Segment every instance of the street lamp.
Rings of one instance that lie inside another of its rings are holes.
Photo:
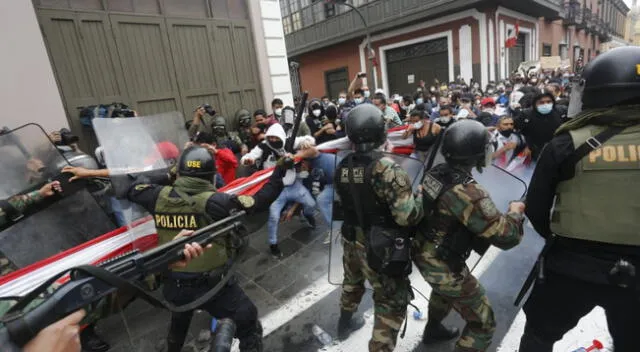
[[[356,12],[361,19],[365,29],[366,35],[366,43],[368,54],[368,58],[371,63],[371,82],[373,85],[374,92],[377,88],[375,85],[375,80],[374,78],[376,73],[375,70],[376,63],[375,62],[375,52],[372,47],[371,40],[371,34],[368,25],[367,21],[361,11],[355,6],[347,2],[347,0],[325,0],[329,3],[347,6]]]

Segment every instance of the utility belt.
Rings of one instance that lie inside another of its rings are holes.
[[[488,249],[490,244],[484,240],[467,232],[459,231],[447,234],[443,237],[436,235],[435,228],[421,235],[435,245],[435,257],[446,263],[453,272],[458,273],[462,272],[470,255],[472,250],[476,251],[478,254],[483,255]]]
[[[586,282],[602,285],[610,285],[638,290],[640,291],[640,263],[628,261],[624,257],[617,260],[609,260],[597,258],[584,254],[568,251],[562,251],[562,252],[545,259],[545,269],[558,273],[567,275]]]
[[[398,277],[407,276],[412,272],[411,253],[413,233],[412,229],[397,226],[391,227],[385,227],[374,225],[367,229],[363,229],[366,251],[367,263],[370,268],[377,273],[393,277]],[[342,230],[342,234],[344,239],[349,242],[355,242],[357,230],[355,226],[350,225],[343,223]]]
[[[191,288],[212,287],[216,285],[224,279],[226,271],[226,265],[225,267],[208,272],[197,273],[181,272],[171,272],[166,275],[167,281],[179,288]]]

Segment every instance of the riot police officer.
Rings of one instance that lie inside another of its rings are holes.
[[[520,347],[521,352],[550,351],[555,343],[585,315],[598,305],[604,308],[616,352],[638,351],[637,334],[640,323],[640,251],[640,189],[636,186],[640,175],[639,153],[640,135],[640,47],[623,47],[600,55],[585,67],[580,85],[572,90],[572,94],[578,94],[582,89],[582,98],[572,96],[571,101],[581,101],[584,111],[559,128],[555,136],[542,152],[533,176],[527,198],[527,215],[537,232],[547,240],[542,263],[544,281],[538,281],[524,307],[527,321]]]
[[[243,143],[237,135],[232,135],[227,131],[227,127],[226,118],[221,116],[216,116],[213,122],[212,126],[213,136],[215,139],[218,146],[222,147],[226,147],[232,150],[234,154],[240,154]]]
[[[205,147],[192,146],[184,150],[178,164],[178,176],[173,186],[163,186],[155,184],[138,182],[131,187],[128,194],[130,200],[139,204],[154,215],[160,244],[171,240],[176,229],[197,229],[226,217],[236,210],[244,210],[251,213],[265,209],[276,199],[282,189],[283,162],[276,168],[269,182],[255,196],[238,196],[222,193],[215,193],[213,182],[216,171],[214,157]],[[229,260],[229,253],[233,248],[226,238],[213,244],[210,250],[184,268],[171,271],[167,276],[164,285],[164,295],[167,300],[177,305],[187,304],[207,292],[223,279]],[[218,318],[232,318],[237,326],[236,336],[240,341],[240,351],[262,351],[262,329],[255,306],[235,281],[231,279],[226,287],[216,296],[200,307]],[[186,337],[193,312],[172,314],[168,343],[169,352],[180,351]],[[167,177],[163,175],[162,179],[167,182]]]
[[[373,335],[369,343],[369,351],[393,351],[398,333],[406,315],[406,308],[410,298],[410,285],[408,276],[411,266],[409,240],[404,237],[408,232],[405,227],[417,223],[422,215],[422,209],[419,200],[414,199],[410,177],[399,165],[378,150],[386,142],[385,120],[381,110],[370,104],[363,104],[351,110],[346,121],[347,136],[355,146],[355,151],[347,156],[339,163],[334,182],[339,200],[334,209],[339,209],[334,216],[334,220],[344,220],[342,231],[344,251],[343,259],[344,279],[341,300],[341,314],[338,326],[338,335],[341,340],[347,338],[351,332],[364,325],[363,319],[353,317],[365,291],[365,280],[369,281],[374,290],[375,318]],[[379,252],[392,252],[396,247],[401,249],[394,258],[380,258]],[[384,268],[386,264],[397,259],[400,261]],[[393,265],[396,270],[385,270]],[[389,244],[386,238],[392,238]]]
[[[235,120],[238,125],[238,130],[237,135],[242,143],[241,154],[244,155],[251,149],[255,146],[252,141],[252,137],[253,135],[251,131],[252,117],[251,112],[245,109],[241,109],[236,112],[235,116]]]
[[[436,166],[425,174],[422,184],[423,210],[425,215],[418,226],[414,246],[414,262],[424,278],[433,289],[429,303],[428,322],[423,333],[423,344],[453,339],[459,334],[458,329],[445,327],[442,322],[452,309],[456,310],[467,323],[456,346],[456,352],[485,352],[491,343],[496,324],[493,312],[483,287],[471,273],[465,262],[473,248],[483,254],[491,244],[503,249],[509,249],[520,243],[523,233],[524,203],[512,202],[508,213],[504,215],[499,212],[485,189],[474,181],[471,172],[474,167],[481,171],[492,156],[489,131],[480,123],[472,120],[461,120],[447,128],[443,137],[442,152],[446,162]]]

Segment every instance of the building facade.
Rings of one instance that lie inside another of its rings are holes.
[[[277,96],[288,104],[293,102],[280,8],[276,0],[66,0],[34,0],[30,1],[1,1],[0,9],[0,47],[3,53],[10,53],[3,62],[0,101],[6,110],[1,125],[11,128],[30,122],[40,123],[48,130],[70,127],[74,133],[92,139],[91,133],[80,124],[78,107],[122,101],[143,115],[172,111],[181,111],[186,119],[190,119],[195,107],[203,103],[210,103],[220,115],[230,117],[240,108],[255,109],[269,107],[272,99]],[[236,124],[228,118],[229,128]]]
[[[358,72],[367,72],[369,88],[381,88],[388,93],[412,93],[421,79],[429,86],[436,79],[443,83],[462,77],[468,83],[472,77],[483,86],[490,82],[506,78],[524,61],[537,60],[542,56],[560,56],[573,64],[582,55],[587,62],[601,51],[601,44],[624,35],[624,19],[629,10],[621,0],[530,0],[508,1],[480,0],[475,1],[409,0],[404,1],[384,0],[350,0],[350,4],[357,7],[367,21],[371,38],[371,51],[367,46],[366,29],[358,14],[347,6],[312,0],[280,0],[286,42],[289,60],[296,63],[301,87],[313,96],[329,95],[334,99],[340,90],[345,89]]]

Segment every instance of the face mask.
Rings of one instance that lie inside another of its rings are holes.
[[[355,104],[358,105],[362,103],[363,101],[363,99],[361,98],[358,98],[354,99]]]
[[[476,100],[476,105],[481,105],[481,101],[480,100]]]
[[[550,114],[553,108],[553,104],[549,103],[551,104],[545,104],[537,106],[537,110],[540,114],[545,115],[546,115]]]
[[[418,92],[422,92],[422,88],[417,88],[416,92],[417,91]]]
[[[413,124],[413,127],[416,129],[421,129],[423,126],[423,122],[421,121],[418,122]]]
[[[214,126],[213,131],[216,136],[224,136],[226,133],[226,129],[223,127],[215,127]]]
[[[256,128],[257,127],[262,130],[265,130],[267,127],[268,126],[264,123],[258,123],[260,124],[256,124]]]
[[[441,115],[440,119],[440,123],[441,122],[445,124],[449,123],[451,121],[451,117],[450,116],[442,117]]]
[[[300,179],[305,179],[309,177],[309,172],[307,171],[300,171],[298,175]]]
[[[321,114],[321,110],[319,109],[315,109],[317,110],[313,110],[312,113],[315,117],[319,117]]]
[[[416,99],[416,104],[419,105],[423,104],[424,103],[424,99],[423,98],[420,98]]]
[[[370,96],[370,91],[366,90],[368,91],[364,91],[364,96],[365,98],[369,98]]]
[[[246,127],[250,126],[251,122],[251,120],[249,119],[243,119],[239,121],[240,126],[245,127]]]
[[[346,100],[346,98],[342,98],[342,97],[338,99],[338,103],[341,105],[345,104]]]
[[[467,102],[463,103],[462,102],[461,107],[466,108],[471,108],[471,103],[465,103]]]
[[[434,96],[432,99],[431,97],[431,102],[434,104],[438,103],[437,102],[437,100]]]
[[[483,109],[483,112],[488,113],[493,115],[495,113],[495,109],[493,108],[487,108]]]
[[[281,116],[283,109],[281,108],[276,109],[274,111],[275,115],[280,116]]]
[[[277,140],[279,141],[273,141],[275,142],[269,141],[267,142],[272,148],[277,150],[282,148],[284,144],[282,140]]]
[[[508,130],[500,131],[500,134],[504,136],[505,138],[509,138],[512,135],[513,131],[512,129],[506,129]]]

